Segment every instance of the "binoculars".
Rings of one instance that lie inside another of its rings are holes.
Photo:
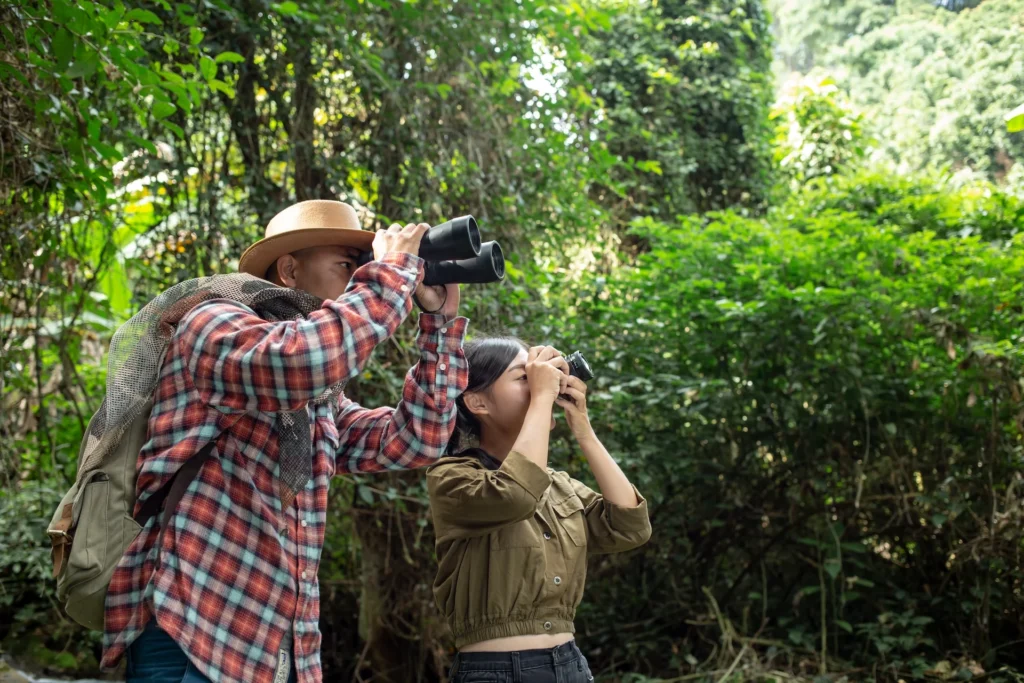
[[[463,216],[430,228],[421,240],[419,256],[426,261],[423,283],[427,285],[462,284],[480,284],[501,281],[505,274],[504,258],[500,245],[495,241],[481,243],[479,228],[474,216]],[[374,259],[372,252],[364,252],[359,261],[360,266]]]

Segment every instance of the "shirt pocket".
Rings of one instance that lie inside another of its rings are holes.
[[[556,522],[567,537],[578,547],[585,547],[587,544],[585,522],[583,513],[584,509],[583,503],[577,495],[573,494],[561,501],[552,504]]]

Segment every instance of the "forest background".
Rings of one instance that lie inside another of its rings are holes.
[[[294,201],[330,197],[357,205],[366,227],[473,214],[510,258],[502,284],[464,288],[464,309],[475,332],[506,332],[584,352],[597,371],[590,405],[596,430],[649,501],[655,536],[636,552],[593,558],[576,634],[600,682],[1024,680],[1024,507],[1024,108],[1024,0],[338,0],[284,1],[6,0],[0,9],[0,650],[18,664],[53,674],[96,675],[99,639],[61,615],[51,578],[46,523],[75,472],[78,442],[104,391],[106,346],[113,331],[153,295],[183,279],[230,271],[273,214]],[[441,681],[452,658],[451,641],[432,602],[433,542],[421,472],[335,480],[320,578],[325,678],[334,681]],[[410,325],[377,352],[349,393],[365,405],[394,404],[415,351]],[[590,475],[562,423],[553,442],[551,462],[586,480]]]

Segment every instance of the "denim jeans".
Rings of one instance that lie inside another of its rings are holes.
[[[450,675],[451,683],[591,683],[594,679],[586,659],[573,641],[551,649],[529,650],[517,652],[478,652],[457,654]]]
[[[157,626],[155,619],[151,619],[142,633],[128,648],[127,657],[126,683],[213,683],[203,675],[178,644],[164,631]],[[296,674],[293,665],[288,683],[296,683]]]

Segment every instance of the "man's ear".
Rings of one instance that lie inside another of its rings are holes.
[[[468,411],[473,415],[478,417],[482,415],[489,415],[489,408],[485,399],[479,392],[465,392],[463,395],[463,403]]]
[[[286,287],[292,288],[296,287],[296,273],[297,259],[291,254],[286,254],[278,259],[272,269],[276,275],[275,281]]]

